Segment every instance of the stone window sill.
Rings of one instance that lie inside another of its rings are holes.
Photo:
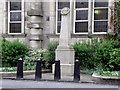
[[[2,34],[3,39],[4,38],[9,37],[26,37],[28,35],[26,34]]]
[[[71,37],[74,38],[89,38],[93,37],[104,36],[106,34],[71,34]],[[59,37],[61,35],[59,34],[47,34],[48,37]]]

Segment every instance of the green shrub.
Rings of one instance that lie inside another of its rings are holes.
[[[120,47],[119,49],[117,48],[118,49],[113,49],[110,53],[110,59],[108,63],[110,68],[110,70],[120,70]]]
[[[80,65],[81,69],[92,69],[97,70],[101,68],[104,70],[116,70],[120,69],[120,68],[118,68],[120,64],[120,59],[119,55],[120,57],[119,46],[119,41],[117,40],[108,40],[100,42],[95,41],[97,40],[92,39],[91,41],[92,41],[91,43],[87,42],[89,43],[81,43],[79,42],[75,43],[73,47],[74,47],[75,53],[75,58],[80,60]]]
[[[41,59],[42,61],[42,55],[44,52],[44,51],[40,49],[37,49],[30,51],[28,55],[25,56],[24,61],[24,69],[27,70],[34,70],[36,65],[35,66],[35,62],[37,59]]]
[[[45,62],[45,68],[50,69],[52,68],[52,65],[55,60],[55,51],[58,45],[58,42],[54,41],[49,43],[46,51],[43,55],[43,59]]]
[[[109,67],[108,63],[110,59],[110,54],[111,50],[118,47],[119,43],[117,40],[106,40],[108,41],[104,41],[100,43],[99,44],[95,51],[95,56],[94,54],[95,58],[95,64],[96,66],[95,67],[107,69],[109,69]]]
[[[16,61],[20,58],[24,58],[25,54],[27,54],[28,50],[29,52],[29,47],[28,49],[27,45],[24,44],[17,40],[13,41],[10,41],[4,40],[2,42],[2,66],[4,67],[8,66],[6,67],[12,67],[16,66]]]
[[[73,47],[75,51],[75,59],[81,60],[80,61],[80,68],[82,69],[86,69],[84,68],[89,69],[95,68],[94,67],[94,62],[93,53],[94,53],[93,46],[91,44],[76,42],[78,43],[75,43]]]

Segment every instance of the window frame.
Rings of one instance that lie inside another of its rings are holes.
[[[10,1],[8,1],[8,34],[13,35],[23,34],[24,32],[24,17],[25,19],[24,14],[24,0],[21,0],[21,10],[10,10]],[[21,32],[19,33],[11,33],[10,30],[10,23],[21,23]],[[13,12],[21,12],[21,21],[10,21],[10,13]]]
[[[90,3],[89,5],[90,1],[91,0],[87,0],[89,1],[88,4],[88,8],[76,8],[76,0],[74,0],[74,17],[73,30],[73,34],[77,35],[77,34],[81,35],[79,34],[88,34],[89,30],[89,21],[90,23],[89,18],[89,11],[90,13],[89,7],[90,9]],[[87,22],[88,24],[88,32],[80,32],[76,33],[75,30],[75,23],[77,22]],[[76,20],[76,12],[79,11],[83,11],[86,10],[88,11],[88,20]]]
[[[88,0],[88,8],[76,8],[76,4],[75,6],[76,2],[76,0],[70,0],[70,22],[72,26],[71,27],[72,33],[75,35],[81,35],[81,34],[85,35],[90,33],[94,35],[95,34],[107,34],[107,33],[109,30],[109,20],[110,18],[109,13],[110,9],[109,11],[110,4],[110,0],[108,0],[108,6],[102,7],[95,7],[95,0]],[[107,31],[103,32],[94,32],[94,21],[107,21],[107,28],[108,26]],[[101,9],[105,10],[103,9],[107,9],[108,14],[107,19],[103,20],[105,19],[101,20],[94,20],[95,14],[94,16],[95,9],[101,10]],[[87,22],[88,24],[88,32],[74,32],[76,31],[75,28],[75,23],[77,22]],[[81,10],[80,11],[84,10],[88,10],[88,19],[86,20],[76,20],[76,15],[77,11]],[[56,27],[55,34],[59,34],[58,35],[61,33],[58,33],[58,21],[59,23],[58,18],[58,11],[60,11],[60,9],[58,9],[58,0],[56,0]]]
[[[107,21],[107,27],[109,26],[109,1],[111,0],[108,0],[108,6],[106,7],[95,7],[95,0],[93,0],[93,7],[92,5],[93,8],[92,13],[93,11],[92,16],[92,34],[107,34],[108,31],[108,27],[107,30],[106,32],[94,32],[94,22],[96,21],[100,22],[98,21],[104,21],[102,22]],[[108,9],[107,13],[108,11],[108,17],[107,15],[108,18],[103,20],[95,20],[95,14],[94,16],[95,9],[99,9],[97,10],[101,9],[99,10],[104,9],[102,10],[107,9]]]
[[[58,33],[58,22],[62,23],[61,22],[61,21],[58,21],[58,13],[61,9],[58,8],[58,0],[56,0],[56,12],[55,10],[56,14],[56,28],[55,33],[58,35],[60,35],[60,33]],[[72,5],[72,0],[68,0],[70,1],[70,19],[71,19],[71,10],[72,6],[71,3]],[[60,19],[62,20],[62,18]],[[70,20],[70,21],[71,21],[71,20]]]

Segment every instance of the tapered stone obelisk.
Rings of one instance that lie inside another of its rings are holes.
[[[70,9],[66,7],[61,10],[62,19],[61,24],[61,28],[59,40],[59,44],[56,50],[55,60],[56,58],[56,60],[60,60],[61,68],[61,75],[73,75],[74,71],[74,50],[70,45],[71,38],[70,23]]]

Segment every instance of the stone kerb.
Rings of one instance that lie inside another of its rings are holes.
[[[115,76],[117,77],[113,76],[103,76],[96,74],[98,73],[93,73],[92,78],[92,80],[96,83],[101,84],[105,84],[118,85],[120,84],[120,77]]]

